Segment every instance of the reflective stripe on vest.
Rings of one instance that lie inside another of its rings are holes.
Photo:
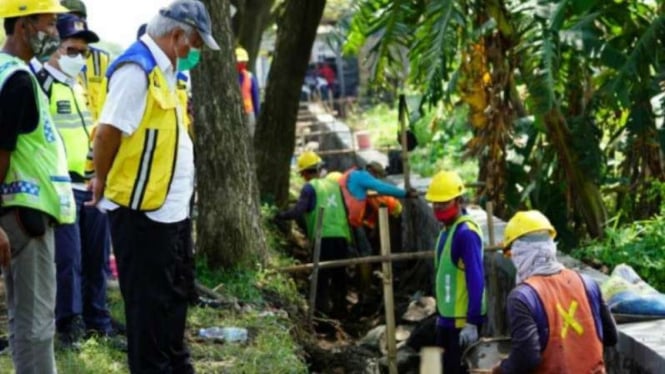
[[[105,75],[110,63],[110,56],[107,52],[91,46],[90,49],[91,53],[87,59],[85,69],[79,77],[79,82],[84,88],[87,106],[90,112],[94,122],[96,122],[101,112],[105,96]]]
[[[348,212],[348,218],[349,224],[353,227],[362,227],[366,206],[366,199],[358,199],[353,196],[348,189],[348,180],[352,172],[357,169],[353,168],[344,173],[339,182]]]
[[[309,240],[315,239],[315,232],[316,222],[320,207],[324,207],[321,236],[324,238],[341,237],[350,242],[351,236],[341,192],[340,187],[336,182],[325,179],[314,179],[308,182],[314,189],[316,194],[316,205],[313,211],[306,213],[306,221]]]
[[[460,224],[466,223],[468,228],[477,234],[482,242],[482,234],[477,224],[467,215],[462,215],[457,220],[449,229],[440,233],[435,249],[435,257],[436,283],[435,287],[438,311],[441,316],[449,318],[456,318],[456,327],[463,327],[466,322],[468,307],[468,291],[466,283],[466,276],[461,258],[457,264],[452,263],[452,242],[456,231]],[[486,309],[485,290],[483,289],[481,305],[481,314],[486,315]],[[441,239],[446,236],[442,251],[439,250],[442,244]],[[482,260],[483,254],[483,250],[481,244],[480,255]]]
[[[53,81],[48,92],[50,92],[50,112],[64,143],[67,157],[69,171],[76,174],[81,178],[85,177],[86,161],[87,156],[90,149],[90,133],[92,126],[92,118],[90,113],[87,109],[83,88],[78,84],[73,87],[57,81]]]
[[[239,73],[242,75],[241,90],[242,97],[243,101],[243,106],[245,113],[249,114],[254,112],[254,108],[252,96],[252,75],[247,70],[243,70]]]
[[[184,113],[184,104],[180,101],[176,90],[171,91],[164,75],[157,65],[147,46],[138,40],[108,68],[108,80],[113,78],[112,73],[121,65],[127,63],[136,63],[147,73],[148,89],[146,107],[143,118],[137,129],[129,136],[123,136],[119,148],[108,175],[105,191],[106,198],[122,206],[141,211],[151,211],[159,209],[164,203],[169,190],[175,166],[180,131],[186,131],[181,114]]]
[[[605,373],[602,341],[599,339],[591,307],[584,284],[579,274],[569,269],[564,269],[558,274],[547,276],[533,276],[524,281],[535,290],[539,297],[547,317],[549,334],[546,347],[542,353],[541,363],[535,373],[559,373],[563,374],[592,373]]]
[[[11,75],[20,71],[28,73],[32,80],[34,89],[37,94],[36,100],[39,113],[39,121],[36,129],[29,133],[19,135],[17,140],[16,149],[11,152],[9,166],[5,179],[0,186],[3,207],[19,206],[32,208],[48,214],[59,223],[66,224],[75,222],[75,202],[68,173],[64,148],[60,137],[52,122],[48,109],[49,105],[48,100],[28,67],[23,61],[4,53],[0,53],[0,91]]]

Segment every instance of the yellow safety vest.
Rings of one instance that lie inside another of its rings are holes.
[[[75,222],[76,213],[75,202],[72,192],[70,180],[67,170],[66,158],[62,141],[51,119],[48,109],[49,103],[43,92],[39,89],[39,85],[25,62],[5,53],[0,53],[0,89],[13,74],[22,71],[27,72],[32,79],[36,95],[37,108],[39,112],[39,120],[37,128],[29,133],[19,135],[15,151],[11,151],[9,167],[5,178],[0,185],[0,193],[2,197],[2,207],[10,207],[15,206],[32,208],[48,214],[59,223],[66,224]]]
[[[157,65],[149,49],[142,42],[137,41],[115,61],[110,66],[107,73],[107,81],[111,80],[116,69],[123,64],[130,63],[138,64],[147,73],[148,87],[147,103],[143,118],[136,131],[129,136],[123,136],[106,182],[105,197],[119,205],[141,211],[151,211],[159,209],[164,203],[169,189],[175,167],[179,133],[180,129],[179,118],[185,115],[185,106],[176,91],[170,91],[166,78]]]
[[[50,102],[50,112],[53,120],[64,142],[70,175],[75,182],[83,182],[86,178],[86,167],[87,157],[91,147],[90,136],[93,126],[92,116],[87,107],[84,89],[80,84],[76,83],[72,86],[57,80],[44,69],[37,74],[42,88],[49,98]]]
[[[104,100],[106,74],[110,61],[110,55],[105,51],[90,46],[91,53],[86,62],[86,67],[79,77],[79,82],[84,88],[86,95],[87,103],[94,122],[96,122],[101,112]]]

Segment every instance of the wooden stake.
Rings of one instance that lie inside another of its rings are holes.
[[[313,272],[310,287],[309,305],[310,305],[308,316],[310,322],[312,321],[313,313],[315,309],[315,305],[318,281],[319,263],[321,247],[321,240],[322,224],[324,211],[324,207],[320,205],[318,212],[315,229],[315,239],[313,255]]]
[[[392,279],[392,262],[389,260],[382,263],[382,276],[384,288],[384,297],[386,325],[386,339],[388,347],[388,365],[390,374],[397,374],[395,325],[394,308],[393,288]],[[381,254],[384,256],[389,256],[391,251],[390,242],[389,221],[387,208],[382,206],[379,210],[379,226],[380,232]]]

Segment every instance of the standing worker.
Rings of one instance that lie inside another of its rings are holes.
[[[259,86],[256,77],[247,69],[247,65],[249,58],[247,51],[241,47],[235,49],[237,63],[236,67],[238,72],[238,79],[240,87],[243,105],[243,109],[251,137],[253,137],[255,132],[256,122],[259,115],[260,107]]]
[[[113,244],[118,267],[120,287],[125,306],[129,365],[131,373],[194,373],[189,352],[184,340],[190,281],[185,273],[191,268],[191,235],[190,204],[194,183],[193,145],[185,126],[186,104],[177,93],[177,71],[193,68],[198,62],[203,44],[214,50],[220,50],[211,33],[211,21],[205,6],[198,0],[176,0],[160,11],[148,24],[147,33],[112,63],[107,72],[108,92],[93,147],[96,176],[92,179],[93,199],[89,204],[94,205],[103,196],[98,206],[109,212]]]
[[[106,304],[106,259],[110,250],[110,238],[107,217],[94,207],[85,207],[84,203],[92,198],[87,186],[86,164],[90,146],[90,134],[93,129],[92,117],[86,104],[85,91],[77,79],[86,63],[86,58],[90,53],[89,44],[99,41],[98,35],[88,29],[85,21],[72,13],[59,16],[57,23],[61,44],[37,74],[41,87],[49,99],[52,118],[64,142],[76,206],[76,223],[57,227],[55,233],[55,253],[57,276],[56,309],[56,329],[59,341],[65,347],[75,347],[85,331],[105,336],[112,335],[110,316]]]
[[[347,259],[348,255],[348,246],[351,240],[351,236],[341,191],[339,185],[336,181],[325,178],[320,178],[321,159],[315,152],[307,151],[300,156],[297,162],[299,173],[306,182],[302,189],[297,205],[290,210],[277,214],[278,219],[295,219],[304,216],[309,240],[313,243],[316,239],[315,229],[320,207],[324,208],[322,220],[320,261]],[[338,317],[346,315],[346,296],[347,292],[346,281],[346,270],[342,267],[327,269],[321,269],[319,274],[320,278],[317,284],[317,310]],[[328,307],[329,295],[332,302],[332,308]]]
[[[356,233],[360,251],[362,255],[369,255],[371,251],[366,235],[363,229],[363,223],[367,207],[367,194],[371,189],[380,195],[386,195],[401,198],[414,198],[418,196],[417,191],[413,190],[405,191],[405,190],[384,182],[379,179],[385,177],[385,171],[381,165],[377,162],[372,162],[367,165],[366,170],[361,170],[353,168],[345,172],[339,180],[345,202],[348,212],[349,223]]]
[[[508,317],[511,328],[512,347],[510,355],[493,369],[493,373],[605,373],[603,346],[612,346],[617,343],[618,337],[615,323],[598,286],[591,278],[568,269],[558,261],[556,255],[555,230],[547,218],[539,210],[517,212],[506,225],[504,235],[504,253],[511,258],[516,268],[516,288],[511,291],[507,300]]]
[[[54,225],[75,222],[75,207],[62,140],[54,126],[49,113],[49,104],[27,63],[34,57],[45,58],[60,45],[56,28],[56,14],[68,12],[57,0],[3,0],[0,4],[0,18],[4,18],[4,30],[7,36],[0,55],[0,227],[5,234],[0,239],[0,248],[8,311],[12,359],[16,373],[52,374],[56,372],[53,349],[55,296]],[[11,249],[11,261],[7,262],[7,240]]]
[[[443,367],[446,374],[465,373],[466,369],[461,366],[462,348],[478,340],[478,334],[486,315],[486,307],[484,291],[483,247],[482,234],[479,227],[466,213],[464,206],[464,197],[465,189],[463,181],[457,173],[450,171],[441,171],[434,176],[426,194],[426,200],[432,202],[435,218],[445,226],[439,236],[435,249],[435,292],[438,316],[436,326],[436,344],[443,348]]]
[[[94,122],[96,122],[101,112],[104,98],[104,83],[106,71],[110,62],[110,56],[108,52],[93,46],[89,46],[90,52],[86,59],[86,64],[82,70],[81,79],[81,83],[85,90],[88,107]],[[87,22],[87,9],[83,1],[79,0],[61,0],[61,4],[70,10],[70,13],[77,16]]]

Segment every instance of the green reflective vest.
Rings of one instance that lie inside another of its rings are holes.
[[[54,126],[48,111],[49,103],[27,65],[21,60],[5,53],[0,53],[0,90],[10,76],[19,71],[26,71],[33,80],[33,86],[37,96],[36,100],[39,113],[39,120],[37,128],[32,132],[18,135],[16,148],[11,154],[9,167],[5,179],[0,186],[3,207],[19,206],[32,208],[46,213],[62,224],[75,222],[75,202],[68,173],[65,153],[61,138]]]
[[[350,242],[351,238],[346,212],[339,184],[336,182],[325,179],[314,179],[308,182],[314,189],[316,194],[316,205],[313,211],[306,213],[306,221],[308,236],[311,240],[315,240],[315,233],[316,223],[320,207],[324,207],[322,223],[322,238],[335,237],[341,237]]]
[[[86,105],[85,93],[82,86],[75,82],[74,87],[56,80],[49,75],[49,79],[42,83],[42,87],[49,97],[50,101],[50,112],[53,120],[64,143],[65,147],[69,171],[75,181],[83,181],[85,174],[87,156],[90,150],[90,134],[93,124],[92,116]]]
[[[452,262],[452,250],[451,248],[454,235],[457,228],[461,223],[466,223],[470,230],[478,234],[482,244],[482,232],[476,223],[472,221],[470,217],[462,214],[457,220],[449,229],[441,232],[435,248],[437,252],[435,258],[436,280],[436,297],[439,314],[444,317],[456,319],[456,327],[463,327],[466,321],[468,306],[468,291],[466,283],[466,277],[462,261],[456,264]],[[483,290],[481,314],[486,315],[486,303],[485,292]],[[440,242],[445,233],[446,239],[443,249],[439,255]],[[483,250],[481,245],[481,259],[483,255]]]

